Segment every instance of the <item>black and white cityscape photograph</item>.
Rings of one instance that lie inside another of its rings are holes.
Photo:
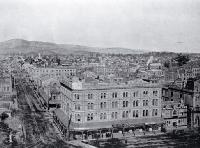
[[[0,0],[0,148],[200,148],[200,0]]]

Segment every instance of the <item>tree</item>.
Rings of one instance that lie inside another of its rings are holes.
[[[178,54],[177,57],[176,56],[174,60],[177,61],[179,66],[181,66],[185,64],[190,60],[188,55],[186,55]]]
[[[6,113],[4,111],[1,115],[1,121],[3,121],[10,116]]]

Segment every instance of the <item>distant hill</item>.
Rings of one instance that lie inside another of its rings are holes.
[[[0,42],[0,54],[4,54],[21,53],[38,53],[40,52],[42,54],[62,54],[64,55],[72,53],[79,53],[95,52],[104,53],[123,54],[137,54],[146,52],[141,50],[137,50],[122,48],[104,48],[90,47],[78,45],[64,44],[58,44],[47,42],[33,41],[29,41],[21,39],[12,39],[4,42]]]

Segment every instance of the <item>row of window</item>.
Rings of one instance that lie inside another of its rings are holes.
[[[63,70],[64,69],[60,70],[36,70],[37,74],[39,72],[44,72],[42,73],[47,72],[55,72],[53,71],[60,72],[65,72],[63,71],[68,72],[75,72],[75,70],[69,69],[65,70],[67,69]]]
[[[101,99],[105,99],[107,96],[107,94],[105,93],[101,93],[100,96]],[[122,97],[126,98],[129,97],[128,92],[123,92],[122,95]],[[118,97],[118,93],[117,92],[113,92],[112,94],[112,98],[117,98]],[[90,93],[89,95],[88,93],[88,97],[87,95],[88,99],[93,99],[93,94]],[[153,94],[153,96],[157,96],[158,95],[158,91],[157,90],[155,91],[154,89]],[[75,99],[80,99],[80,98],[79,94],[74,94]],[[138,97],[138,91],[133,93],[133,97]],[[147,91],[143,91],[143,95],[145,96],[148,95],[149,92]]]
[[[170,93],[170,97],[174,97],[174,92],[172,90]],[[164,96],[166,96],[168,93],[168,91],[163,91]],[[180,98],[183,98],[183,94],[181,92],[179,95]]]
[[[100,102],[100,109],[106,109],[107,107],[107,102]],[[124,108],[129,107],[129,101],[123,101],[122,106]],[[88,103],[87,107],[90,111],[90,109],[93,110],[94,108],[94,103]],[[112,108],[118,108],[118,101],[113,101],[112,104]],[[154,106],[158,106],[158,99],[153,99],[152,101],[152,105]],[[139,106],[139,100],[134,100],[133,103],[133,107],[135,107]],[[143,106],[147,106],[149,105],[149,101],[147,100],[143,100]],[[75,106],[75,110],[80,110],[80,106],[81,106],[80,104],[76,104]]]
[[[3,92],[10,91],[10,87],[9,86],[7,87],[3,87],[3,91],[2,89]]]
[[[132,115],[133,118],[138,118],[139,116],[139,110],[133,110]],[[122,114],[122,118],[129,118],[130,116],[129,111],[123,111]],[[119,118],[118,114],[119,116],[118,112],[112,112],[111,114],[111,118],[113,119],[117,119]],[[87,116],[87,121],[95,120],[94,119],[94,115],[93,113],[89,113]],[[107,113],[100,113],[100,120],[106,120],[107,118]],[[142,114],[143,112],[142,116],[145,117],[149,116],[149,110],[143,110]],[[153,109],[152,112],[152,116],[158,116],[158,109]],[[75,120],[77,121],[81,121],[81,117],[80,114],[75,114]]]
[[[169,120],[165,121],[166,126],[172,126],[177,127],[179,125],[185,125],[186,123],[185,124],[185,119],[180,119],[179,118],[178,123],[177,125],[177,121],[171,121]]]

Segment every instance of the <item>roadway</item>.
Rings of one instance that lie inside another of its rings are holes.
[[[27,147],[40,147],[54,145],[58,142],[63,144],[64,147],[65,143],[55,127],[52,122],[52,117],[50,113],[42,107],[42,104],[40,104],[38,96],[29,83],[22,79],[18,79],[18,82],[16,86],[18,102],[18,106],[20,110],[19,116],[23,124],[24,140],[24,146]]]

